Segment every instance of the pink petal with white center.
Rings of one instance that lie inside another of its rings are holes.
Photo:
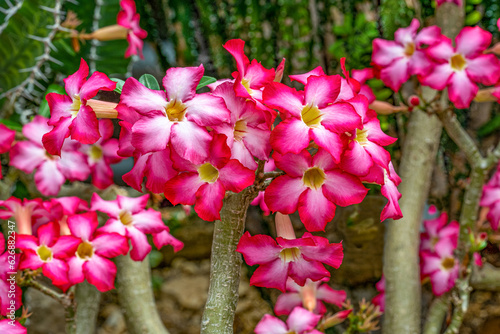
[[[109,215],[108,216],[117,218],[119,215],[121,211],[121,209],[116,200],[112,201],[108,201],[104,200],[96,193],[95,192],[92,196],[91,202],[91,206],[90,210],[95,211],[100,211],[105,213]]]
[[[497,201],[500,201],[500,187],[494,186],[490,186],[486,185],[483,189],[482,197],[480,203],[481,206],[490,206],[494,205]]]
[[[22,270],[27,269],[36,270],[40,268],[44,263],[35,251],[27,250],[23,249],[23,254],[22,252],[21,260],[19,264],[18,269]]]
[[[279,123],[271,133],[270,139],[271,145],[275,150],[283,154],[290,152],[297,154],[308,146],[310,141],[309,128],[304,122],[294,117],[290,117]]]
[[[304,245],[301,249],[303,256],[306,260],[313,261],[318,261],[329,265],[337,269],[339,268],[342,262],[344,256],[342,243],[330,243],[328,239],[318,236],[314,236],[307,232],[305,232],[302,238],[310,238],[314,240],[315,245]]]
[[[73,235],[85,241],[90,240],[92,235],[96,230],[98,225],[97,216],[96,212],[91,211],[85,213],[69,216],[67,220],[68,225],[70,230]]]
[[[376,96],[374,95],[373,91],[370,86],[366,85],[362,85],[360,90],[359,93],[361,95],[365,96],[368,100],[369,103],[371,103],[375,101],[376,100]]]
[[[186,117],[189,121],[193,121],[200,126],[209,126],[218,125],[221,123],[230,121],[230,113],[225,104],[223,99],[205,92],[204,94],[199,94],[195,96],[190,100],[185,102],[186,108]]]
[[[164,112],[166,105],[167,107],[166,92],[159,90],[153,90],[146,87],[133,77],[127,79],[122,89],[122,93],[120,97],[120,102],[146,116],[149,112],[154,110]]]
[[[130,254],[131,258],[135,261],[143,261],[146,256],[148,255],[152,248],[148,241],[146,236],[144,233],[133,227],[127,229],[127,236],[131,241],[132,248]]]
[[[67,95],[65,95],[54,93],[50,93],[46,95],[46,99],[48,103],[50,111],[50,121],[49,121],[51,125],[55,125],[61,117],[70,117],[72,114],[72,106],[73,102],[72,98]]]
[[[144,233],[159,233],[165,229],[165,225],[161,218],[161,213],[152,209],[147,210],[143,211],[133,214],[133,226]]]
[[[327,129],[334,132],[341,133],[353,130],[353,129],[362,127],[362,122],[361,117],[350,103],[344,103],[340,102],[328,106],[321,110],[323,114],[321,124]],[[366,99],[366,106],[368,104]]]
[[[373,40],[373,49],[372,60],[377,66],[384,67],[389,66],[396,59],[404,57],[404,47],[396,42],[377,38]]]
[[[98,121],[95,113],[90,106],[82,105],[77,115],[73,120],[70,127],[71,138],[80,142],[84,144],[93,144],[100,138],[100,134],[98,128]]]
[[[441,63],[449,61],[451,57],[456,53],[452,45],[452,40],[445,36],[442,36],[440,42],[434,45],[427,48],[426,50],[426,54],[433,59]]]
[[[62,147],[64,143],[65,138],[69,137],[70,131],[70,126],[73,121],[71,117],[67,117],[65,118],[61,118],[58,123],[51,131],[43,135],[42,142],[44,147],[50,155],[60,155]]]
[[[308,188],[305,186],[301,178],[293,178],[287,175],[283,175],[278,177],[272,181],[265,191],[264,199],[266,204],[272,212],[278,211],[284,214],[289,214],[294,213],[297,209],[300,195]]]
[[[320,262],[314,261],[308,261],[302,258],[290,262],[289,276],[298,284],[302,286],[305,285],[307,279],[312,279],[310,280],[316,281],[320,280],[326,277],[330,277],[330,274]]]
[[[302,333],[314,329],[321,317],[321,315],[317,315],[301,307],[296,307],[290,314],[287,320],[288,329],[297,333]]]
[[[423,45],[427,45],[431,46],[439,42],[441,37],[441,30],[439,27],[435,26],[428,26],[430,27],[425,27],[421,29],[421,30],[417,35],[415,39],[415,43],[418,49],[419,48],[425,46]]]
[[[280,169],[284,171],[288,176],[295,178],[302,177],[308,168],[312,166],[312,159],[310,153],[306,150],[301,150],[298,154],[288,153],[283,155],[277,152],[273,153],[273,157],[275,161],[276,166]]]
[[[305,85],[307,84],[307,81],[310,76],[321,76],[325,75],[325,73],[321,66],[319,66],[314,69],[306,73],[302,74],[293,75],[289,75],[290,80],[293,81],[297,81]]]
[[[145,175],[147,163],[152,153],[146,153],[148,154],[140,155],[135,158],[134,165],[132,169],[127,173],[122,176],[123,181],[128,185],[140,192],[142,192],[142,187],[143,179]],[[163,191],[163,187],[160,191],[161,192]],[[163,151],[158,151],[161,152]]]
[[[172,162],[170,158],[170,150],[167,146],[167,150],[160,151],[152,153],[150,157],[147,162],[147,168],[145,174],[147,178],[146,184],[146,188],[154,193],[160,193],[164,192],[166,182],[178,174],[178,172],[173,169]]]
[[[182,173],[175,177],[169,180],[166,184],[164,193],[166,198],[174,205],[181,204],[187,205],[191,205],[195,204],[196,198],[196,192],[204,183],[199,177],[197,173],[186,172],[188,173]]]
[[[92,183],[96,188],[101,189],[105,189],[113,184],[113,172],[110,166],[103,161],[105,160],[101,160],[91,167]]]
[[[165,246],[170,244],[173,248],[174,252],[178,252],[179,251],[184,247],[184,243],[174,237],[170,234],[168,230],[161,231],[163,232],[153,234],[153,242],[158,249],[160,249]]]
[[[332,76],[322,76],[320,77],[312,76],[308,78],[307,83],[305,87],[304,104],[316,106],[320,108],[324,108],[329,104],[334,103],[340,91],[340,75],[334,75]]]
[[[274,308],[274,313],[279,316],[283,315],[287,315],[297,306],[302,306],[302,299],[299,293],[288,292],[278,296]],[[289,280],[286,284],[288,285]]]
[[[380,74],[380,78],[384,83],[386,85],[395,91],[399,90],[402,84],[408,80],[410,76],[409,67],[409,58],[403,57],[393,61],[390,65],[381,69]]]
[[[4,333],[15,334],[27,334],[27,329],[21,325],[18,321],[15,320],[13,321],[9,319],[2,319],[4,320],[0,320],[0,332]]]
[[[285,334],[290,333],[285,323],[279,319],[268,314],[266,314],[258,323],[254,330],[256,334]]]
[[[120,127],[119,144],[119,149],[117,152],[118,155],[122,157],[129,157],[133,156],[136,149],[132,144],[132,126],[134,125],[125,121],[122,121],[118,123]]]
[[[260,265],[254,272],[250,280],[250,285],[269,288],[275,288],[285,293],[286,281],[288,274],[289,263],[286,263],[279,258],[269,263]]]
[[[268,69],[264,68],[262,64],[256,60],[254,58],[249,65],[245,70],[245,74],[242,77],[248,81],[249,87],[253,90],[257,90],[257,92],[269,83],[273,82],[275,75],[275,69]],[[257,98],[254,94],[254,92],[250,93],[252,97]],[[238,95],[238,92],[235,93]]]
[[[251,266],[258,264],[263,264],[267,263],[272,262],[279,258],[280,251],[282,250],[282,247],[278,246],[275,240],[271,237],[267,235],[259,235],[251,236],[247,230],[240,239],[236,251],[242,254],[244,258],[246,263]]]
[[[420,82],[425,85],[437,90],[442,90],[449,84],[450,78],[454,73],[449,63],[444,63],[434,67],[433,71],[428,75],[423,77],[419,77]]]
[[[255,172],[245,167],[238,161],[233,159],[228,162],[223,168],[219,170],[219,180],[223,185],[225,189],[233,192],[237,193],[241,191],[254,183],[255,177]]]
[[[104,233],[96,236],[92,241],[92,245],[94,248],[95,254],[108,258],[112,258],[119,255],[123,255],[127,254],[129,250],[129,246],[128,239],[121,235],[114,233]]]
[[[493,85],[497,83],[500,78],[500,63],[498,59],[495,55],[490,54],[486,55],[482,55],[478,56],[473,59],[467,59],[467,66],[465,70],[467,74],[472,81],[481,83],[485,85]]]
[[[448,88],[448,94],[451,101],[457,109],[464,109],[469,107],[473,99],[476,95],[479,89],[477,85],[473,83],[467,75],[465,71],[458,71],[453,74],[450,81]]]
[[[391,158],[389,152],[384,149],[380,146],[374,143],[370,142],[368,142],[363,146],[366,151],[370,154],[374,162],[387,169]]]
[[[254,171],[257,169],[258,165],[253,156],[246,147],[244,143],[241,141],[234,141],[231,148],[231,159],[234,159],[238,161],[245,167]]]
[[[186,121],[177,123],[172,127],[171,140],[171,145],[182,158],[189,160],[194,163],[201,163],[208,155],[208,150],[209,144],[212,138],[205,128],[197,125],[191,122]]]
[[[226,42],[223,47],[235,58],[237,66],[238,71],[243,77],[246,67],[250,64],[248,57],[244,53],[244,48],[245,42],[240,39],[233,39]]]
[[[363,176],[368,174],[373,164],[372,156],[356,141],[352,141],[349,145],[349,149],[345,150],[340,161],[340,167],[344,170],[354,175]]]
[[[429,58],[424,51],[420,50],[415,50],[408,65],[408,69],[409,75],[426,75],[430,73],[435,65]]]
[[[227,144],[227,139],[225,135],[221,134],[215,134],[210,144],[210,149],[209,147],[210,155],[208,159],[207,159],[212,165],[218,169],[222,168],[230,159],[231,151]]]
[[[458,276],[458,265],[455,271],[454,268],[450,271],[439,270],[430,275],[433,293],[437,296],[439,296],[452,289],[455,284],[456,279]]]
[[[65,177],[66,178],[71,181],[77,180],[80,181],[84,181],[89,175],[91,171],[88,165],[84,156],[80,152],[63,151],[61,159],[55,160],[57,164],[58,168]]]
[[[467,58],[473,58],[481,54],[491,43],[492,37],[491,33],[487,31],[482,29],[478,26],[473,27],[464,27],[457,36],[455,40],[456,42],[456,51],[463,55]]]
[[[41,164],[37,171],[35,173],[34,178],[37,188],[43,195],[48,196],[55,196],[59,193],[60,188],[65,181],[65,177],[62,174],[57,167],[57,162],[53,160],[47,160]]]
[[[287,115],[292,115],[299,118],[304,105],[304,99],[301,94],[294,89],[281,83],[277,83],[273,82],[265,87],[263,93],[263,99],[265,104],[270,107],[275,108]]]
[[[86,81],[89,73],[89,68],[87,64],[82,57],[79,68],[75,73],[70,75],[66,78],[64,80],[65,85],[65,89],[69,96],[72,98],[79,94],[81,88]]]
[[[311,189],[307,189],[300,195],[298,203],[298,209],[299,215],[305,227],[309,231],[324,231],[326,224],[334,218],[335,214],[335,210],[336,206],[325,197],[321,188],[316,190]]]
[[[336,165],[333,159],[333,158],[329,152],[325,150],[320,148],[313,157],[311,166],[315,166],[319,167],[324,170],[338,169],[337,163]]]
[[[370,141],[382,146],[390,145],[398,139],[387,135],[381,130],[380,126],[380,122],[377,117],[376,113],[370,113],[369,120],[362,127],[367,130],[367,139]]]
[[[32,235],[16,234],[15,246],[20,249],[23,250],[33,250],[35,253],[39,245],[38,241],[36,237]]]
[[[89,283],[95,286],[99,291],[104,292],[114,289],[114,282],[116,274],[116,265],[111,261],[107,259],[101,257],[95,254],[92,258],[84,263],[83,268],[86,277]]]
[[[330,304],[333,304],[339,307],[342,307],[342,305],[345,301],[346,297],[346,292],[342,290],[335,290],[326,284],[322,284],[317,290],[317,294],[316,296],[318,299]]]
[[[107,221],[103,227],[99,228],[98,232],[112,233],[116,233],[122,236],[126,236],[127,232],[127,229],[123,223],[118,219],[117,219],[112,218]]]
[[[78,246],[81,242],[81,239],[72,236],[66,235],[62,235],[64,236],[59,237],[55,243],[51,247],[52,252],[53,252],[55,257],[60,258],[66,258],[72,256],[76,251]],[[55,225],[58,230],[60,225]],[[59,234],[59,230],[57,231]]]
[[[380,219],[383,221],[386,219],[393,219],[397,220],[403,217],[398,201],[402,196],[398,190],[394,182],[387,177],[385,177],[385,182],[382,186],[381,191],[382,195],[388,199],[388,202],[382,211]]]
[[[203,220],[210,221],[214,221],[220,219],[220,211],[223,205],[223,200],[225,193],[224,185],[220,182],[216,182],[214,183],[206,183],[201,186],[196,192],[196,202],[194,207],[195,211]]]
[[[108,78],[106,74],[96,71],[91,74],[91,76],[82,86],[80,90],[79,96],[82,101],[86,101],[96,96],[99,90],[108,91],[113,91],[116,87],[116,83]]]
[[[420,24],[418,20],[414,18],[408,27],[402,28],[397,29],[394,35],[394,40],[402,45],[413,42],[415,37],[417,33],[417,31],[420,26]]]
[[[83,272],[83,266],[86,261],[77,257],[78,256],[74,256],[67,261],[69,269],[68,272],[68,277],[69,283],[73,285],[76,284],[83,282],[85,280],[85,276]]]
[[[12,148],[10,152],[10,161],[9,165],[13,166],[18,169],[28,174],[30,173],[41,164],[47,159],[46,152],[41,146],[38,146],[31,142],[27,141],[20,141],[15,144]]]
[[[66,262],[56,258],[55,258],[48,262],[44,263],[42,267],[42,271],[45,276],[51,279],[54,285],[64,285],[68,283],[68,272],[69,268]]]
[[[168,100],[176,100],[184,102],[191,100],[196,94],[196,87],[203,76],[204,70],[203,63],[199,67],[176,67],[170,68],[166,71],[166,75],[163,79],[163,85],[165,88]]]
[[[322,126],[318,126],[320,127],[312,128],[311,135],[315,142],[318,146],[323,148],[329,152],[333,158],[336,163],[338,162],[342,153],[344,147],[344,143],[337,133],[332,132]]]
[[[63,212],[65,215],[69,215],[77,213],[79,211],[87,211],[88,209],[88,205],[86,201],[74,196],[71,196],[67,197],[63,197],[51,199],[51,202],[60,204],[63,208]]]
[[[261,160],[267,160],[271,151],[270,138],[271,133],[268,129],[264,129],[257,127],[247,126],[246,134],[242,141],[251,154]]]
[[[175,125],[169,119],[160,112],[151,112],[148,117],[144,117],[137,121],[132,127],[132,145],[138,149],[143,154],[150,152],[163,150],[166,148],[169,141],[172,130],[172,125]]]
[[[117,195],[117,200],[119,207],[123,210],[130,212],[134,214],[140,212],[145,209],[146,206],[149,199],[149,194],[148,194],[137,197],[129,197],[125,196]]]

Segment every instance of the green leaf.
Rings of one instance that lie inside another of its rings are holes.
[[[156,90],[160,90],[160,87],[156,79],[153,75],[149,74],[144,74],[139,78],[139,82],[141,83],[148,88]]]
[[[478,23],[481,19],[482,18],[482,14],[478,11],[474,11],[472,12],[466,16],[465,21],[465,25],[474,25]]]
[[[149,259],[150,265],[153,269],[154,268],[160,265],[163,259],[163,255],[160,251],[156,250],[152,250],[149,255]]]
[[[488,135],[500,128],[500,115],[496,115],[496,116],[478,130],[478,134],[481,138]]]
[[[126,81],[124,81],[120,79],[114,78],[110,78],[110,80],[116,82],[117,84],[115,89],[113,90],[116,92],[120,94],[121,94],[123,86],[125,82]]]
[[[215,78],[208,76],[203,76],[200,81],[200,82],[196,88],[197,90],[208,85],[217,81],[216,78]]]
[[[47,94],[51,93],[66,94],[65,90],[62,86],[55,84],[50,84],[47,89],[44,95],[44,98],[41,103],[40,106],[38,114],[44,117],[49,118],[50,116],[50,109],[48,103],[46,99]]]
[[[0,123],[4,125],[12,130],[18,131],[22,131],[23,126],[19,123],[15,122],[11,120],[5,119],[0,119]]]

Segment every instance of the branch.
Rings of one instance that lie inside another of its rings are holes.
[[[449,295],[446,294],[438,298],[434,299],[432,303],[428,312],[423,332],[423,334],[439,334],[443,325],[444,319],[448,310],[450,303]]]
[[[500,268],[498,268],[489,263],[485,263],[482,268],[473,267],[471,277],[471,286],[475,289],[493,291],[500,291]]]
[[[99,310],[98,304],[99,305],[101,298],[101,293],[92,285],[86,281],[85,281],[76,285],[76,290],[75,297],[77,305],[75,320],[77,327],[76,334],[95,333],[97,317]]]

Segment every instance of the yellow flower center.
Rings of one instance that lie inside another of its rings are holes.
[[[101,147],[98,145],[92,145],[89,151],[89,155],[91,159],[95,161],[99,161],[103,156],[103,152]]]
[[[414,54],[415,50],[415,44],[413,42],[409,42],[411,43],[406,44],[404,52],[407,57],[411,57]]]
[[[315,106],[309,105],[305,105],[307,106],[304,106],[301,112],[301,116],[302,120],[308,127],[313,128],[318,126],[321,124],[322,116],[322,115],[319,109]]]
[[[245,120],[238,120],[235,125],[234,128],[234,139],[238,141],[240,141],[245,137],[247,128],[247,124]]]
[[[312,189],[316,190],[322,186],[325,180],[326,176],[324,172],[321,168],[317,167],[313,167],[311,168],[310,168],[304,173],[303,180],[304,185]]]
[[[219,173],[217,169],[211,164],[207,162],[199,167],[198,168],[199,177],[205,182],[212,183],[213,183],[218,180]]]
[[[452,69],[459,71],[463,70],[466,66],[467,62],[465,58],[460,54],[455,54],[455,55],[451,57],[450,62]]]
[[[251,95],[252,91],[252,89],[250,87],[250,83],[248,79],[244,78],[243,78],[241,82],[241,83],[250,95]]]
[[[355,135],[356,135],[355,139],[354,140],[358,142],[361,146],[368,144],[368,138],[367,140],[368,132],[367,130],[362,130],[356,129]]]
[[[279,255],[282,261],[283,261],[286,263],[295,261],[299,259],[301,253],[299,249],[300,248],[294,247],[290,248],[288,248],[281,250]]]
[[[37,253],[40,259],[45,262],[50,262],[52,259],[53,258],[51,249],[49,248],[45,245],[41,245],[37,250]]]
[[[93,256],[94,252],[94,251],[93,247],[91,243],[87,241],[84,241],[78,246],[76,254],[80,259],[84,260],[88,260]]]
[[[133,218],[131,213],[127,211],[122,211],[119,216],[120,222],[124,225],[129,225],[133,222]]]
[[[442,268],[446,270],[448,270],[452,269],[455,265],[455,259],[451,257],[446,257],[448,258],[443,259],[441,263]]]
[[[165,106],[166,115],[170,121],[174,122],[183,121],[186,111],[187,108],[185,104],[184,105],[181,101],[175,100],[173,100],[168,103],[166,107]]]
[[[73,102],[71,106],[71,111],[72,118],[75,118],[77,115],[80,109],[82,103],[78,94],[75,94],[73,97]]]

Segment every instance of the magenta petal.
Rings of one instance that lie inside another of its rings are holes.
[[[59,259],[54,258],[52,261],[44,263],[42,267],[44,275],[51,279],[54,285],[64,285],[68,283],[68,276],[67,276],[69,268],[66,262]]]
[[[467,75],[465,71],[456,71],[450,80],[450,83],[448,87],[448,92],[450,100],[454,104],[456,108],[463,109],[468,108],[473,99],[476,95],[479,89],[477,85],[473,83]]]
[[[82,101],[86,101],[96,96],[99,90],[110,91],[114,90],[116,87],[116,83],[108,78],[106,74],[97,71],[92,73],[91,77],[83,84],[80,90],[79,96]]]
[[[223,200],[225,193],[224,187],[221,182],[216,182],[214,183],[206,183],[200,187],[196,193],[196,201],[194,209],[198,214],[201,219],[208,221],[212,221],[220,219],[220,211],[223,205]]]
[[[133,214],[133,226],[144,233],[159,233],[165,229],[165,225],[162,220],[161,213],[152,209],[147,210],[143,211]]]
[[[312,76],[308,78],[307,83],[305,87],[304,104],[316,106],[322,108],[329,104],[334,103],[340,91],[340,75],[326,76]]]
[[[137,197],[132,197],[117,195],[117,199],[118,204],[121,209],[129,212],[135,215],[137,213],[142,212],[145,208],[149,199],[149,194],[148,194]]]
[[[334,218],[336,206],[325,197],[321,189],[315,190],[309,188],[300,195],[298,203],[298,209],[299,215],[304,225],[308,231],[324,231],[326,224]]]
[[[340,164],[341,168],[348,172],[359,176],[363,176],[368,174],[373,164],[373,161],[371,157],[361,145],[357,142],[353,141],[350,145],[348,150],[344,151],[342,158],[340,160]]]
[[[165,190],[165,196],[173,205],[182,204],[187,205],[191,205],[195,204],[196,198],[196,192],[204,183],[199,177],[197,173],[186,172],[188,173],[182,173],[173,178],[166,183]]]
[[[263,99],[265,104],[270,107],[279,109],[279,110],[287,115],[292,115],[296,117],[300,117],[300,114],[304,106],[303,98],[301,94],[294,89],[280,83],[272,83],[267,85],[263,92]]]
[[[189,101],[185,101],[186,109],[186,116],[188,120],[192,121],[201,126],[207,126],[218,125],[221,123],[230,121],[230,113],[225,104],[222,98],[206,93],[204,94],[199,94],[195,96]]]
[[[196,94],[196,88],[204,73],[204,68],[202,64],[198,67],[176,67],[170,68],[166,71],[166,75],[163,79],[163,85],[165,88],[167,96],[169,101],[176,100],[184,102],[192,99]]]
[[[305,285],[306,280],[309,279],[316,281],[320,280],[326,277],[330,277],[330,273],[325,269],[324,265],[317,261],[308,261],[302,258],[303,259],[296,260],[290,263],[290,267],[289,276],[298,284],[302,286]]]
[[[92,196],[91,203],[91,210],[94,211],[100,211],[105,213],[109,216],[114,218],[118,218],[121,211],[121,209],[118,205],[118,203],[116,200],[112,201],[108,201],[104,200],[96,193],[95,192]]]
[[[271,211],[278,211],[284,214],[289,214],[294,213],[297,209],[299,197],[307,188],[304,184],[301,178],[293,178],[287,175],[276,177],[265,190],[265,202]]]
[[[444,63],[434,67],[433,71],[428,75],[420,79],[421,83],[424,85],[430,86],[431,88],[439,90],[443,90],[448,84],[450,78],[454,73],[451,67],[448,63]]]
[[[372,62],[381,67],[385,67],[390,65],[394,60],[400,58],[404,56],[404,47],[394,41],[389,41],[377,38],[373,40],[373,49]]]
[[[120,98],[120,102],[144,115],[150,114],[148,113],[154,110],[164,112],[165,108],[167,105],[166,95],[164,91],[150,89],[141,84],[139,81],[134,78],[128,78],[124,84]]]
[[[322,110],[323,114],[321,124],[327,129],[334,132],[341,133],[353,130],[353,129],[362,127],[361,117],[356,111],[350,103],[336,103],[326,107]]]
[[[278,246],[275,240],[271,237],[267,235],[259,235],[251,236],[247,230],[240,239],[236,251],[242,254],[245,259],[246,263],[251,266],[258,264],[263,264],[275,261],[277,259],[279,259],[279,255],[282,248]]]
[[[208,155],[208,150],[209,144],[212,138],[206,129],[192,122],[185,121],[174,124],[171,131],[171,145],[182,158],[189,160],[194,163],[201,163]]]
[[[368,189],[364,187],[358,178],[347,173],[342,172],[339,170],[332,170],[330,171],[326,171],[326,179],[323,188],[323,192],[328,199],[341,206],[347,206],[360,203],[363,200],[367,193]]]
[[[381,221],[389,218],[394,219],[399,219],[403,217],[398,201],[402,196],[399,192],[396,186],[392,181],[385,177],[385,183],[381,189],[382,195],[388,199],[388,202],[384,208],[381,214]]]
[[[307,84],[307,79],[311,76],[321,76],[325,75],[324,71],[321,66],[319,66],[314,69],[306,73],[302,74],[293,75],[289,75],[290,80],[293,81],[297,81],[305,85]]]
[[[73,285],[76,284],[83,282],[85,278],[83,271],[83,265],[86,261],[81,259],[76,256],[74,256],[67,261],[69,269],[68,272],[68,277],[69,283]]]
[[[92,240],[92,244],[94,248],[96,254],[107,258],[111,258],[115,257],[119,255],[124,255],[128,253],[129,249],[128,239],[125,237],[115,233],[107,233],[105,234],[101,234],[96,237]]]
[[[481,55],[473,59],[467,60],[467,66],[465,70],[467,74],[473,81],[481,83],[485,85],[493,85],[497,83],[499,79],[500,75],[500,64],[498,58],[494,55],[489,54],[487,55]]]
[[[163,150],[166,148],[170,138],[171,132],[171,128],[174,123],[170,122],[169,119],[159,112],[149,117],[143,117],[134,124],[132,128],[132,145],[138,149],[141,153],[145,153]]]
[[[295,178],[302,177],[305,172],[311,165],[311,157],[310,153],[306,150],[302,150],[297,154],[289,153],[282,155],[277,152],[276,151],[273,155],[274,160],[277,167],[282,170],[288,175]]]
[[[45,134],[42,139],[43,145],[49,154],[54,155],[60,155],[61,151],[65,138],[69,137],[70,133],[70,126],[73,121],[71,117],[67,117],[65,118],[61,118],[55,126],[52,131]]]
[[[50,110],[50,122],[52,126],[62,117],[70,117],[72,113],[71,106],[72,108],[73,100],[68,96],[55,93],[50,93],[46,95],[46,99],[48,103]]]
[[[233,39],[226,42],[223,47],[235,58],[237,64],[237,68],[242,77],[245,73],[245,69],[248,65],[250,63],[248,58],[244,53],[244,48],[245,42],[240,39]]]
[[[178,174],[178,172],[172,168],[172,162],[170,158],[170,151],[167,147],[167,150],[160,151],[152,153],[150,157],[147,162],[146,176],[147,178],[146,184],[146,188],[154,193],[160,193],[164,192],[166,182]]]
[[[342,307],[342,305],[345,301],[346,297],[346,292],[342,290],[335,290],[326,284],[322,284],[317,290],[317,297],[318,299],[326,302],[326,303],[333,304],[339,307]]]
[[[48,160],[42,163],[38,169],[35,173],[34,179],[37,187],[42,194],[46,196],[56,196],[60,189],[60,188],[65,181],[64,177],[57,167],[56,161],[52,160]]]
[[[64,80],[65,84],[65,89],[69,96],[72,98],[79,94],[81,88],[86,81],[86,79],[89,73],[89,68],[87,64],[82,57],[79,68],[74,74],[70,75]]]
[[[70,127],[71,138],[80,142],[84,144],[92,144],[96,142],[101,136],[99,132],[99,126],[97,118],[95,113],[92,108],[88,106],[82,105],[77,115],[73,120]]]
[[[95,286],[99,291],[103,292],[108,291],[114,288],[114,282],[116,274],[116,265],[111,261],[107,259],[103,258],[98,255],[94,255],[90,260],[85,262],[83,267],[85,275],[89,283]]]
[[[171,245],[173,248],[174,252],[178,252],[179,251],[184,247],[184,243],[171,235],[168,230],[161,231],[163,232],[153,234],[153,241],[156,247],[159,249],[167,245]]]
[[[146,164],[150,157],[152,153],[148,153],[144,155],[139,155],[135,160],[133,168],[127,173],[122,176],[123,181],[128,185],[140,192],[142,192],[142,187],[143,179],[145,174]],[[163,187],[160,191],[161,192],[163,191]]]
[[[302,299],[299,293],[294,293],[288,292],[278,296],[275,304],[274,309],[275,314],[279,316],[283,315],[287,315],[297,306],[302,306]]]
[[[337,269],[339,268],[343,260],[344,255],[342,243],[330,243],[328,239],[323,237],[313,236],[307,232],[303,236],[303,238],[309,237],[313,239],[316,244],[315,246],[305,246],[301,247],[302,254],[306,260],[313,261],[318,261],[329,265]]]
[[[144,233],[133,227],[127,229],[127,237],[129,237],[131,241],[132,247],[130,254],[131,258],[135,261],[143,261],[146,256],[148,255],[152,248],[148,241],[146,236]]]
[[[259,322],[255,328],[255,334],[285,334],[289,333],[288,329],[285,323],[279,319],[268,314],[266,314]]]
[[[313,330],[316,326],[321,317],[322,316],[313,313],[301,307],[296,307],[291,313],[287,320],[288,329],[293,332],[300,333],[307,332],[305,331]]]
[[[13,166],[18,169],[28,174],[32,172],[39,166],[47,159],[46,155],[46,151],[40,146],[38,146],[31,142],[27,141],[20,141],[15,144],[12,148],[10,152],[10,161],[9,165]]]
[[[305,123],[298,119],[293,117],[290,117],[278,124],[271,133],[270,141],[272,148],[283,154],[290,152],[297,154],[308,146],[310,141],[309,128]]]
[[[338,162],[340,159],[344,145],[342,140],[337,133],[332,132],[322,126],[318,126],[320,127],[312,128],[311,135],[318,146],[328,151],[332,156],[335,162]]]
[[[223,168],[219,170],[219,179],[223,184],[225,189],[233,192],[237,193],[241,191],[254,183],[255,177],[255,172],[243,166],[239,161],[235,160],[230,160]]]
[[[409,68],[409,59],[405,57],[393,61],[389,66],[383,68],[380,72],[380,77],[383,82],[394,91],[398,91],[403,83],[409,80],[410,74]]]
[[[490,44],[492,39],[492,35],[487,31],[482,29],[478,26],[473,27],[464,27],[456,37],[456,51],[461,54],[468,58],[472,58],[477,56],[483,52]]]
[[[261,286],[259,287],[275,288],[283,292],[287,291],[286,290],[286,280],[288,276],[288,272],[289,264],[284,262],[279,258],[271,262],[264,265],[260,265],[254,272],[250,280],[250,285]]]
[[[90,240],[92,235],[96,230],[98,225],[97,214],[92,211],[81,214],[73,215],[69,216],[67,220],[69,228],[72,234],[73,235],[85,241]]]

